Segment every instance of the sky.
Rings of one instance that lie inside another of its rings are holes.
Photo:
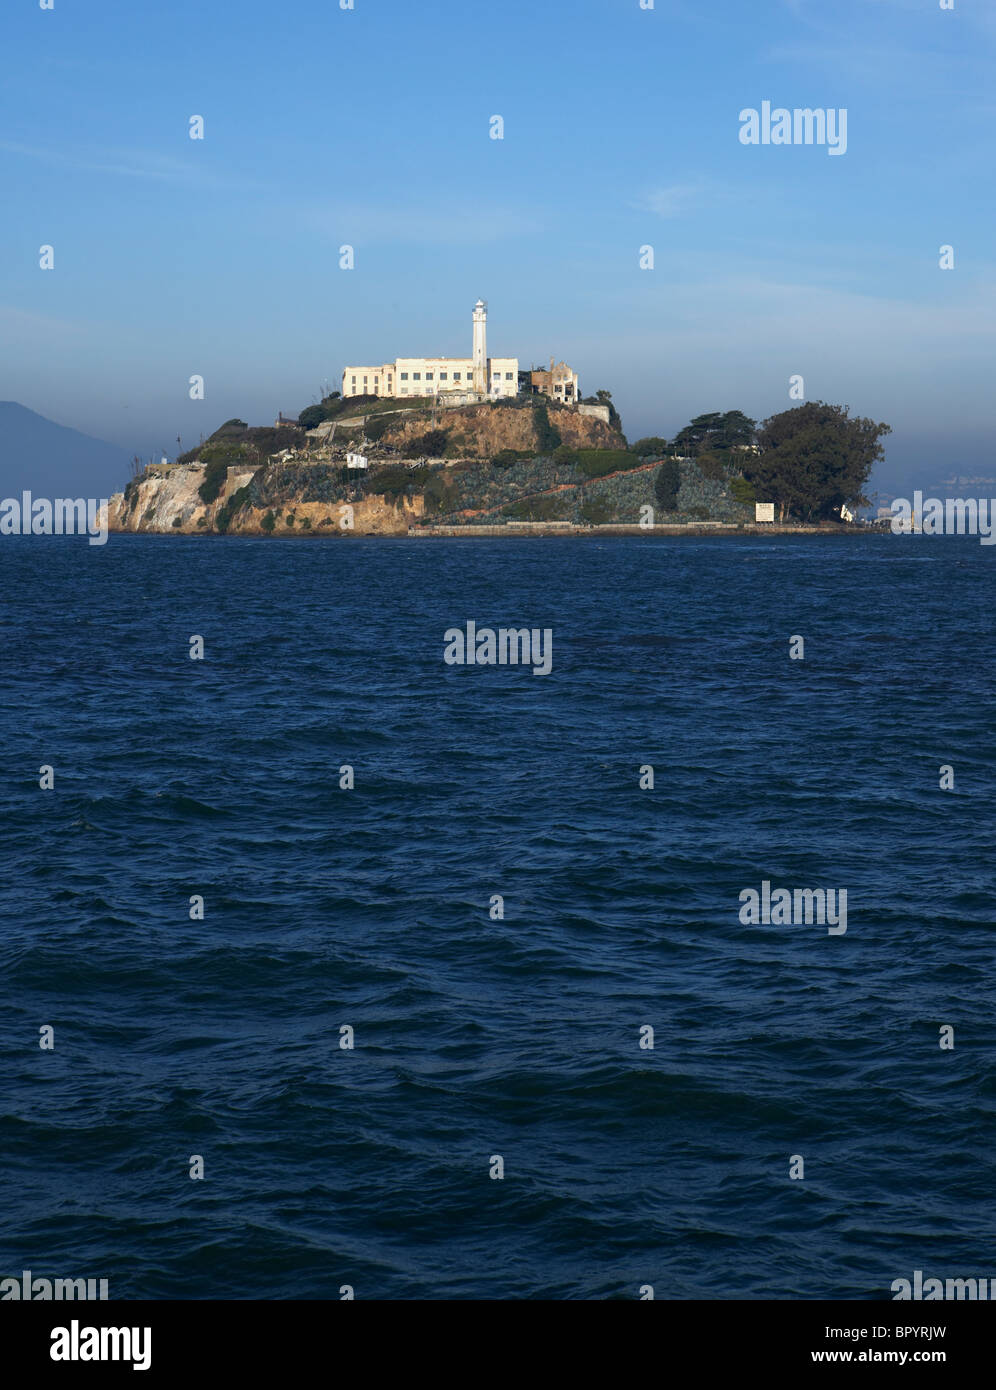
[[[918,477],[995,476],[990,445],[996,338],[996,254],[993,247],[996,5],[986,0],[790,0],[516,0],[353,0],[352,10],[333,0],[172,0],[166,5],[115,0],[6,0],[0,20],[0,145],[4,214],[0,221],[0,396],[148,458],[189,447],[233,415],[258,425],[299,410],[339,384],[343,367],[413,355],[469,355],[472,304],[489,301],[488,350],[529,364],[564,359],[579,373],[582,393],[610,389],[629,437],[671,435],[702,411],[739,409],[758,420],[795,405],[789,378],[801,375],[806,399],[836,402],[894,427],[874,482],[896,492]],[[838,157],[819,145],[744,145],[741,111],[771,106],[847,111],[847,150]],[[191,376],[204,377],[204,400],[189,399]],[[203,117],[204,140],[190,140],[191,117]],[[954,269],[940,269],[941,247],[954,247]],[[354,268],[340,268],[341,246],[353,246]],[[53,247],[54,269],[40,269],[41,247]],[[654,268],[641,268],[641,248],[650,246]]]

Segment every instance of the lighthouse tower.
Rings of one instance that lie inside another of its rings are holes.
[[[486,333],[487,305],[485,301],[478,299],[473,312],[473,389],[483,395],[487,395],[487,356]]]

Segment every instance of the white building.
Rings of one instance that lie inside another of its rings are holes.
[[[466,358],[446,357],[402,357],[378,366],[347,366],[343,374],[342,393],[344,397],[367,395],[392,398],[438,396],[465,397],[469,400],[497,399],[517,396],[519,388],[519,365],[516,357],[489,357],[487,353],[487,304],[479,299],[473,310],[472,355]]]

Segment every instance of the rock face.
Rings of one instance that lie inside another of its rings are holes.
[[[439,427],[448,430],[451,442],[468,458],[490,458],[504,449],[530,449],[537,445],[534,411],[524,404],[518,407],[481,405],[446,410],[439,415]],[[558,430],[565,445],[584,448],[625,448],[623,437],[602,418],[583,415],[575,410],[549,409],[549,423]],[[399,416],[391,421],[383,436],[383,443],[401,447],[423,434],[429,427],[424,417]]]
[[[421,495],[395,502],[377,495],[355,500],[309,500],[299,487],[273,488],[271,467],[266,470],[270,478],[269,491],[279,493],[281,501],[275,505],[253,505],[251,500],[235,496],[252,482],[257,470],[231,469],[217,501],[205,505],[198,493],[206,472],[199,464],[153,466],[123,492],[112,495],[109,505],[109,530],[196,535],[222,530],[229,534],[256,535],[403,535],[425,512]]]
[[[466,502],[452,501],[466,487],[474,494],[476,485],[466,468],[491,473],[490,460],[505,449],[540,452],[536,422],[549,408],[524,401],[513,406],[476,405],[442,411],[438,423],[448,435],[448,453],[460,452],[460,459],[433,460],[434,468],[413,468],[411,443],[425,435],[432,421],[427,411],[393,414],[378,443],[366,447],[371,465],[369,472],[347,472],[345,454],[364,429],[358,420],[343,441],[312,437],[306,451],[283,452],[249,466],[243,458],[229,465],[217,498],[206,504],[198,492],[208,475],[202,462],[153,465],[109,501],[110,530],[169,534],[318,535],[404,535],[427,514],[427,499],[422,490],[431,480],[429,506],[435,515],[449,503],[474,511],[481,503],[469,495]],[[549,420],[565,444],[579,448],[614,449],[625,447],[623,437],[603,419],[567,409],[549,410]]]

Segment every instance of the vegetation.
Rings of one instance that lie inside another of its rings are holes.
[[[445,449],[448,435],[448,431],[441,429],[432,429],[421,435],[413,438],[405,444],[404,451],[407,457],[441,457]]]
[[[861,417],[850,418],[849,408],[815,401],[775,415],[764,422],[758,433],[759,455],[744,455],[743,473],[761,499],[777,503],[780,521],[788,514],[796,514],[806,521],[839,518],[841,505],[865,505],[863,492],[875,462],[885,456],[881,439],[892,431],[889,425]]]
[[[714,412],[696,417],[673,439],[671,447],[674,453],[691,457],[705,453],[724,454],[738,446],[750,445],[754,441],[756,422],[739,411],[731,411],[726,413]]]
[[[668,450],[668,441],[662,437],[656,436],[648,436],[637,441],[630,446],[630,452],[642,458],[655,459],[663,457]]]
[[[391,423],[386,416],[382,415],[372,420],[368,420],[364,426],[364,434],[368,442],[375,443],[380,441]]]
[[[744,505],[751,506],[757,501],[756,487],[744,477],[736,476],[731,479],[729,486],[729,493],[736,501]]]
[[[504,448],[497,453],[492,460],[494,466],[502,469],[507,468],[516,463],[533,457],[533,451],[510,448]]]
[[[202,501],[209,505],[217,500],[225,484],[229,464],[226,457],[212,459],[205,468],[204,479],[197,490]]]
[[[275,527],[276,522],[275,513],[270,509],[262,518],[260,524],[262,529],[267,532],[272,533]]]
[[[668,458],[662,462],[655,475],[654,492],[656,500],[660,508],[665,511],[673,511],[677,510],[680,481],[680,468],[676,459]]]
[[[444,512],[450,510],[457,495],[457,482],[449,470],[435,469],[424,486],[423,494],[427,511],[436,512]]]
[[[251,484],[247,484],[234,492],[219,509],[214,519],[214,527],[220,533],[224,534],[228,529],[234,514],[248,503],[251,490]]]
[[[313,429],[325,421],[327,417],[323,406],[316,404],[309,406],[302,410],[298,418],[299,426],[305,431]]]
[[[522,499],[503,508],[503,515],[511,519],[534,521],[548,521],[561,519],[563,503],[559,495]]]
[[[617,471],[634,468],[633,456],[626,450],[600,449],[581,449],[576,451],[578,461],[577,466],[583,476],[590,479],[599,478]]]
[[[582,503],[581,514],[583,520],[592,525],[602,525],[611,522],[614,518],[614,510],[609,502],[602,500],[589,500]]]
[[[213,462],[225,462],[230,466],[241,464],[255,465],[288,448],[302,448],[307,440],[303,430],[291,427],[247,427],[240,421],[231,421],[209,437],[208,441],[178,456],[176,462],[182,464],[199,462],[207,465]]]
[[[592,396],[582,398],[582,403],[587,404],[608,406],[609,412],[609,424],[621,434],[623,433],[621,418],[612,400],[611,392],[601,389]]]
[[[727,475],[727,467],[722,456],[718,453],[712,451],[698,454],[696,461],[703,476],[712,481],[723,482]]]
[[[562,437],[559,430],[550,422],[547,401],[543,398],[538,398],[533,405],[533,421],[538,455],[551,455],[562,443]]]
[[[427,465],[414,468],[399,466],[381,468],[371,474],[368,481],[368,490],[371,494],[383,496],[387,499],[396,501],[402,497],[420,489],[428,481],[431,471]]]

